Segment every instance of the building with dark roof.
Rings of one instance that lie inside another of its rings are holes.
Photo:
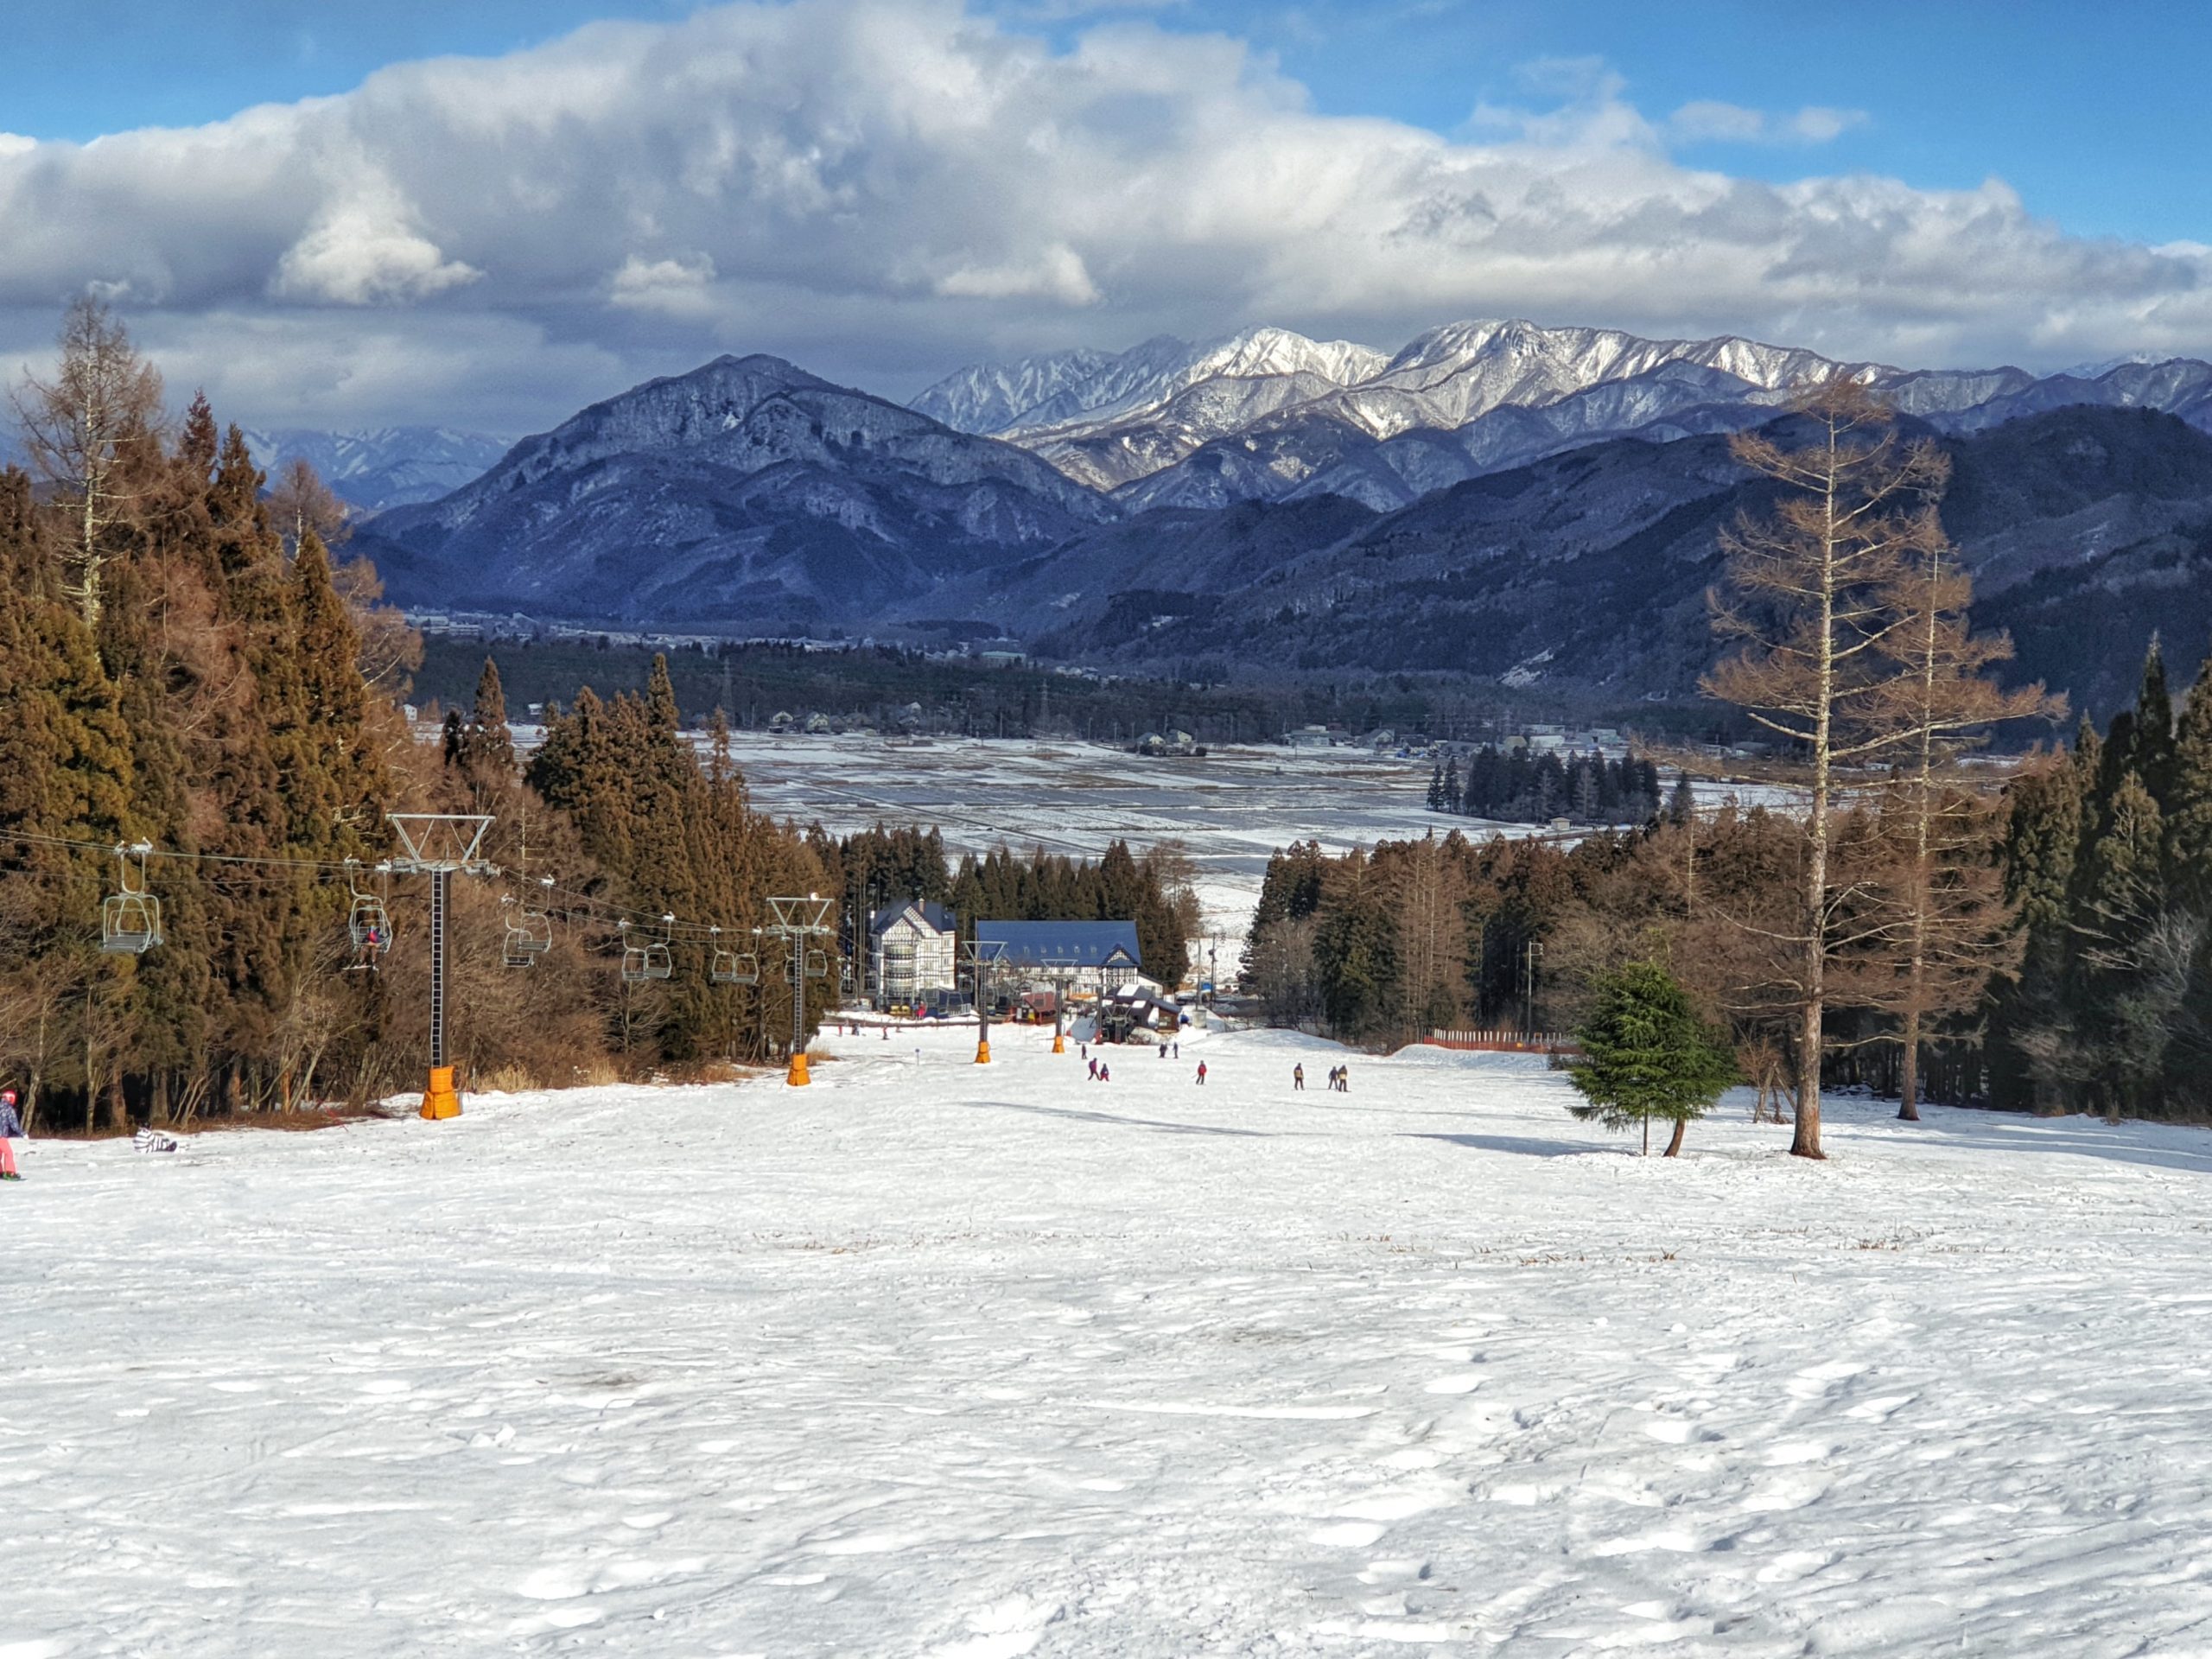
[[[1074,988],[1097,993],[1108,992],[1139,975],[1141,965],[1135,921],[977,921],[974,928],[978,957],[1013,976],[1049,982],[1064,979]]]

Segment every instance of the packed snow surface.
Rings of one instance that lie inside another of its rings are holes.
[[[454,1122],[369,1122],[319,1133],[199,1135],[174,1156],[135,1156],[125,1143],[34,1143],[1,1200],[10,1245],[0,1297],[9,1363],[0,1430],[0,1656],[408,1656],[438,1653],[861,1656],[1585,1655],[1658,1644],[1674,1655],[2176,1655],[2212,1648],[2202,1253],[2212,1145],[2196,1131],[1944,1112],[1903,1127],[1876,1103],[1831,1106],[1828,1164],[1794,1162],[1734,1097],[1670,1163],[1567,1117],[1565,1081],[1531,1060],[1416,1051],[1382,1061],[1275,1033],[1187,1039],[1179,1060],[1122,1048],[1103,1085],[1036,1032],[1001,1029],[982,1068],[967,1031],[825,1039],[816,1087],[626,1087],[474,1100]],[[1349,1057],[1351,1092],[1323,1093],[1322,1074]]]

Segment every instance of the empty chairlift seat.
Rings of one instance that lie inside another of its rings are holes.
[[[118,890],[104,899],[101,907],[101,950],[112,954],[140,955],[162,943],[161,902],[147,890],[146,860],[151,848],[143,842],[129,848],[116,848],[119,873]],[[131,860],[137,861],[134,878]]]

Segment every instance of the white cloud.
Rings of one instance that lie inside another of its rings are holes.
[[[389,181],[372,172],[351,181],[316,215],[300,238],[282,254],[268,287],[274,298],[354,305],[416,301],[481,278],[483,272],[464,263],[445,258],[436,245],[419,232],[413,207]]]
[[[2010,359],[2049,365],[2136,350],[2212,348],[2212,255],[2074,236],[2030,213],[2002,181],[1944,192],[1861,175],[1771,184],[1682,165],[1668,147],[1701,137],[1816,144],[1858,118],[1834,109],[1771,113],[1705,103],[1648,119],[1601,62],[1540,65],[1529,78],[1537,111],[1480,111],[1463,136],[1314,111],[1303,89],[1231,39],[1109,19],[1062,51],[953,0],[795,0],[721,6],[671,24],[603,23],[505,58],[396,64],[343,96],[254,109],[204,128],[127,132],[86,144],[0,143],[0,364],[40,350],[68,295],[105,284],[143,335],[189,353],[169,374],[181,389],[203,375],[221,413],[251,421],[429,418],[518,429],[723,349],[779,351],[821,372],[896,393],[980,355],[1273,323],[1387,344],[1455,316],[1519,315],[1672,334],[1737,332],[1910,365]]]
[[[609,282],[608,295],[611,304],[677,319],[706,320],[715,315],[715,307],[712,289],[716,273],[714,260],[702,252],[649,260],[634,254],[628,256]]]
[[[994,299],[1038,297],[1075,308],[1096,304],[1101,297],[1081,257],[1065,243],[1056,243],[1040,251],[1033,259],[982,267],[964,265],[936,280],[935,292],[947,296]]]
[[[1814,144],[1829,143],[1867,120],[1865,111],[1809,105],[1789,113],[1777,114],[1724,102],[1706,100],[1686,104],[1674,111],[1665,124],[1665,134],[1674,141],[1689,143],[1713,140],[1740,143]]]

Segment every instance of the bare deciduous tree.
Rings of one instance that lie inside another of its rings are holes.
[[[309,461],[295,456],[283,462],[270,495],[270,519],[284,541],[287,555],[292,556],[310,531],[319,537],[327,550],[334,550],[351,537],[350,507],[327,487]]]
[[[1885,896],[1893,916],[1888,942],[1897,972],[1872,998],[1900,1020],[1900,1119],[1917,1122],[1919,1049],[1928,1017],[1967,1008],[1979,1000],[2001,949],[2017,941],[2005,924],[1992,804],[1963,781],[1955,760],[2002,720],[2063,717],[2064,704],[2037,686],[2007,691],[1982,677],[1986,668],[2012,656],[2011,640],[2001,634],[1975,635],[1967,624],[1972,584],[1947,542],[1937,537],[1891,599],[1904,623],[1891,632],[1888,652],[1899,671],[1885,690],[1891,704],[1880,723],[1909,734],[1906,760],[1895,776],[1881,818],[1896,849],[1897,872]]]
[[[1731,591],[1713,597],[1715,630],[1742,646],[1704,678],[1708,693],[1732,702],[1802,753],[1807,798],[1796,917],[1787,935],[1796,961],[1791,989],[1796,1016],[1797,1107],[1791,1154],[1820,1159],[1820,1082],[1827,975],[1843,893],[1831,880],[1830,857],[1840,769],[1867,765],[1910,736],[1897,719],[1890,638],[1903,623],[1896,595],[1942,532],[1933,506],[1948,477],[1948,461],[1929,443],[1901,440],[1890,411],[1860,385],[1838,376],[1800,398],[1795,410],[1812,429],[1811,442],[1789,449],[1764,434],[1738,435],[1731,446],[1738,462],[1789,490],[1769,519],[1742,518],[1724,537]]]
[[[54,504],[69,518],[67,588],[89,626],[99,620],[102,571],[114,532],[129,517],[142,491],[132,473],[158,461],[162,385],[159,372],[136,351],[123,324],[99,301],[81,296],[68,308],[60,336],[60,362],[51,382],[29,375],[11,397],[34,474],[52,490]]]

